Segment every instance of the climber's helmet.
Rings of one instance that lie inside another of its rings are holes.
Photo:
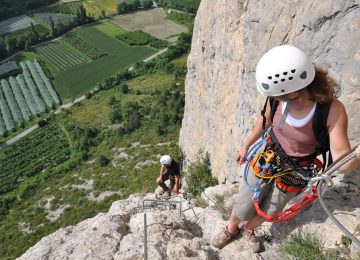
[[[171,165],[172,159],[169,155],[163,155],[160,159],[160,163],[163,165]]]
[[[264,54],[261,58],[256,68],[256,83],[258,91],[267,96],[278,96],[283,95],[303,89],[311,83],[315,76],[315,68],[304,52],[296,47],[289,45],[282,45],[273,48]]]

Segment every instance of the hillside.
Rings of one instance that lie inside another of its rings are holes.
[[[104,21],[77,29],[56,39],[19,54],[12,61],[18,68],[13,76],[4,75],[0,85],[1,115],[6,115],[6,124],[0,124],[2,140],[11,138],[32,125],[29,132],[11,145],[1,144],[0,153],[0,256],[12,259],[20,255],[42,238],[60,228],[74,224],[108,210],[112,202],[123,199],[136,192],[146,193],[154,190],[156,185],[153,181],[158,173],[158,160],[162,154],[170,154],[181,162],[181,153],[177,145],[178,135],[183,114],[184,98],[184,83],[186,72],[186,62],[192,34],[175,32],[177,41],[172,44],[141,31],[129,32],[111,21]],[[160,21],[154,20],[150,24],[155,24],[161,28],[168,18],[164,15]],[[192,25],[193,16],[184,14],[183,21]],[[65,104],[55,102],[50,95],[53,91]],[[26,114],[18,114],[23,112],[32,113],[23,124],[21,120]],[[173,31],[169,29],[163,38],[174,37]],[[176,23],[184,32],[189,29]],[[51,88],[47,88],[46,83],[51,84]],[[19,104],[20,97],[24,102]]]
[[[69,146],[64,147],[65,155],[71,150],[71,159],[63,164],[45,170],[36,176],[20,178],[22,182],[2,197],[0,242],[6,245],[1,253],[10,258],[21,255],[20,259],[59,258],[81,259],[92,258],[117,259],[144,259],[145,247],[150,259],[358,259],[359,251],[330,219],[318,201],[289,221],[277,224],[267,223],[256,231],[264,245],[263,252],[255,255],[243,239],[237,239],[221,250],[214,248],[210,243],[214,235],[227,221],[241,177],[242,168],[235,164],[235,154],[257,117],[264,100],[257,94],[254,82],[255,65],[260,56],[271,47],[286,43],[300,46],[318,63],[327,69],[340,86],[337,91],[340,100],[345,104],[350,120],[349,134],[352,144],[358,143],[360,138],[357,134],[359,113],[359,43],[360,33],[359,6],[355,0],[346,3],[304,2],[280,3],[276,1],[218,1],[202,0],[196,18],[189,57],[177,53],[189,49],[188,35],[179,36],[182,47],[169,48],[170,52],[150,63],[137,63],[132,70],[104,79],[101,83],[101,92],[87,95],[87,100],[74,106],[55,117],[50,117],[48,126],[58,131],[60,144],[67,139]],[[208,155],[210,161],[202,166],[206,172],[211,171],[221,184],[207,189],[199,196],[190,198],[183,193],[173,198],[173,205],[152,202],[155,185],[153,181],[158,173],[158,158],[163,153],[170,153],[183,162],[185,173],[200,155]],[[333,187],[325,190],[323,196],[334,215],[355,235],[359,237],[359,186],[360,170],[344,176],[336,173]],[[299,255],[311,248],[307,256]],[[286,251],[283,246],[289,244],[291,248]],[[150,204],[143,208],[146,198]],[[143,234],[146,226],[148,233]],[[178,139],[181,149],[177,146]]]

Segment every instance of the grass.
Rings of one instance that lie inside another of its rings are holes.
[[[115,37],[122,34],[126,33],[127,31],[119,26],[116,25],[111,22],[107,21],[105,22],[99,23],[94,26],[96,28],[102,31],[108,35],[109,36]]]
[[[156,73],[157,74],[147,75],[143,75],[136,78],[128,82],[128,85],[131,89],[135,90],[139,90],[147,92],[157,90],[163,90],[167,87],[173,83],[172,76],[172,75]]]
[[[21,51],[21,53],[17,55],[15,59],[18,63],[22,61],[24,62],[28,60],[33,61],[36,59],[39,60],[40,58],[41,60],[40,55],[36,54],[38,53],[32,52],[23,51],[22,53]]]
[[[109,54],[105,57],[90,63],[81,64],[69,70],[61,72],[55,75],[55,87],[62,99],[66,101],[83,94],[87,91],[94,88],[98,81],[113,74],[118,71],[124,68],[130,67],[138,61],[141,61],[145,58],[156,52],[155,49],[144,47],[131,47],[113,37],[111,37],[93,26],[89,26],[80,29],[76,31],[76,34],[86,41],[90,42],[97,47]]]
[[[195,202],[194,202],[196,206],[203,208],[209,207],[208,206],[208,205],[206,201],[199,195],[195,198]]]
[[[109,124],[108,114],[111,109],[107,104],[110,96],[114,96],[117,102],[135,101],[142,102],[144,101],[145,96],[141,95],[127,95],[123,94],[115,88],[109,90],[104,92],[100,92],[94,97],[83,104],[81,104],[74,106],[70,115],[69,114],[70,119],[77,123],[87,125],[98,125]],[[143,94],[151,92],[155,90],[163,90],[172,85],[172,76],[167,74],[155,73],[157,74],[146,75],[140,76],[127,82],[131,92],[132,91],[140,90]]]
[[[298,233],[292,234],[290,236],[286,241],[281,244],[281,251],[284,253],[289,255],[293,257],[293,259],[300,260],[306,259],[329,260],[345,259],[349,259],[348,256],[349,252],[348,248],[338,248],[340,247],[334,249],[324,250],[324,246],[322,241],[315,235],[310,233],[302,233],[300,230]]]
[[[228,220],[230,219],[231,211],[232,209],[225,206],[225,196],[221,195],[215,195],[215,201],[214,205],[215,209],[219,211],[221,213],[222,217],[224,220]]]

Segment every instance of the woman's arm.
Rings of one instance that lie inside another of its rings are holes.
[[[347,133],[348,123],[348,119],[346,111],[344,106],[338,99],[334,99],[330,108],[328,119],[327,121],[328,125],[328,129],[330,141],[330,148],[332,155],[334,161],[347,152],[351,149],[350,144]],[[346,173],[350,172],[359,166],[360,160],[359,161],[360,155],[360,145],[356,152],[357,158],[352,160],[348,163],[340,167],[339,172]]]
[[[270,115],[270,110],[271,110],[270,106],[270,102],[268,102],[267,105],[265,113],[266,121],[265,129],[262,129],[263,117],[259,117],[253,128],[252,132],[250,134],[247,138],[243,146],[238,152],[236,158],[237,163],[241,164],[245,162],[245,157],[247,152],[251,146],[252,145],[261,137],[272,124],[272,119]]]

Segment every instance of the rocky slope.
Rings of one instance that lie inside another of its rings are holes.
[[[114,202],[108,213],[101,213],[76,225],[63,228],[42,239],[19,258],[23,260],[38,259],[120,259],[125,260],[144,259],[144,213],[146,213],[147,247],[148,259],[267,259],[289,259],[289,256],[279,250],[279,242],[285,237],[300,230],[317,235],[324,242],[325,248],[334,248],[340,243],[342,234],[340,230],[330,221],[318,202],[309,209],[287,222],[279,224],[266,223],[255,232],[261,238],[264,252],[257,254],[253,253],[247,242],[239,237],[227,246],[220,250],[211,246],[211,241],[214,236],[226,223],[222,217],[222,213],[227,212],[232,208],[233,198],[238,189],[238,184],[223,184],[206,189],[202,196],[209,206],[205,208],[196,207],[192,200],[187,200],[180,196],[172,198],[174,206],[153,202],[154,194],[148,194],[143,198],[138,195],[132,195],[126,200]],[[350,230],[354,230],[359,222],[360,210],[352,204],[350,198],[359,201],[360,189],[350,181],[337,181],[336,189],[324,193],[328,205],[339,220]],[[342,215],[342,209],[335,208],[339,201],[347,206],[350,214]],[[219,195],[226,197],[224,205],[214,203]],[[355,258],[359,250],[354,247],[351,252]],[[354,178],[357,184],[360,180],[360,173]],[[347,255],[346,259],[350,259]]]
[[[275,1],[218,0],[218,1],[202,0],[196,19],[191,51],[188,61],[188,70],[185,89],[186,98],[184,118],[180,135],[180,143],[187,161],[193,161],[199,152],[209,153],[214,175],[221,180],[237,181],[240,175],[240,171],[234,160],[237,151],[241,146],[258,116],[264,100],[258,93],[255,86],[255,67],[261,56],[272,47],[283,44],[292,44],[304,50],[311,58],[313,62],[326,68],[339,85],[338,92],[339,98],[345,105],[349,115],[349,136],[353,145],[360,142],[359,128],[360,116],[360,90],[360,44],[360,16],[359,1]]]

